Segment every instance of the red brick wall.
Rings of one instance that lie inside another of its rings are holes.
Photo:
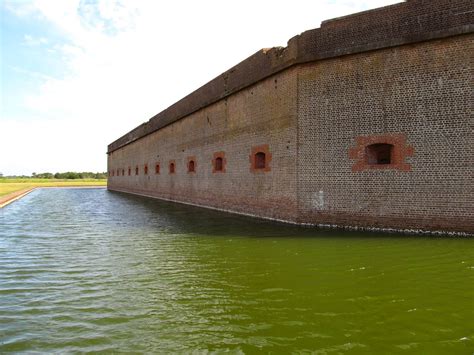
[[[109,189],[129,192],[250,214],[302,223],[348,226],[436,230],[474,233],[474,164],[472,66],[474,19],[474,4],[468,0],[410,0],[404,3],[324,22],[320,29],[311,30],[291,39],[286,47],[260,51],[109,145],[108,149]],[[390,164],[376,166],[365,156],[369,144],[393,144]],[[264,169],[255,169],[255,153],[263,148],[269,163]],[[162,173],[143,175],[144,165],[151,167],[160,163]],[[224,170],[216,174],[213,164],[217,156],[223,158]],[[195,158],[196,173],[187,173],[190,156]],[[132,176],[113,173],[132,166]],[[175,161],[176,173],[169,174],[169,161]],[[133,170],[137,165],[140,172],[136,177]]]
[[[297,207],[296,200],[296,140],[297,80],[296,69],[290,69],[255,85],[140,139],[109,154],[109,169],[120,169],[138,165],[140,173],[138,176],[114,176],[109,178],[109,189],[136,193],[271,218],[289,220],[296,220]],[[255,173],[249,158],[256,146],[265,149],[270,168]],[[216,173],[212,161],[217,157],[223,157],[223,172]],[[188,174],[188,161],[194,158],[196,171]],[[169,174],[169,161],[175,161],[176,170],[174,174]],[[146,164],[153,169],[148,175],[143,175],[143,167]],[[154,174],[154,166],[157,162],[161,164],[160,174]]]
[[[299,199],[299,222],[345,225],[474,232],[474,162],[472,69],[473,35],[466,35],[412,45],[332,59],[306,65],[299,70],[299,149],[298,153],[299,175],[298,193]],[[364,147],[373,143],[389,143],[395,145],[393,165],[368,166],[364,160]]]

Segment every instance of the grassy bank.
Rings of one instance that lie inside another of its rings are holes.
[[[0,178],[0,196],[4,196],[14,192],[31,188],[36,187],[61,187],[88,186],[107,186],[107,179],[67,179],[38,179],[32,178],[20,179]]]

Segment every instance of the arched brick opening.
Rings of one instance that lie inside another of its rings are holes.
[[[226,163],[225,152],[221,151],[220,152],[216,152],[213,154],[212,165],[212,172],[215,173],[225,173],[226,171]]]
[[[169,172],[170,174],[174,174],[175,172],[175,163],[173,162],[172,161],[169,165]]]
[[[188,163],[188,172],[191,172],[189,173],[195,172],[195,162],[194,160],[190,160]]]
[[[155,174],[160,174],[160,165],[161,164],[157,163],[155,165]]]
[[[144,166],[144,174],[147,175],[148,175],[148,166],[146,163]]]
[[[253,147],[251,153],[250,157],[251,167],[250,166],[251,171],[256,173],[267,172],[271,170],[270,166],[270,162],[272,158],[272,154],[271,154],[269,149],[269,145],[262,145],[260,146]]]
[[[140,167],[136,166],[135,171],[135,175],[139,175],[139,168]]]
[[[131,174],[131,167],[128,167],[128,176],[132,175]]]
[[[401,133],[389,133],[391,134],[362,136],[356,137],[356,146],[349,149],[349,157],[356,160],[352,168],[353,172],[376,169],[410,171],[412,166],[405,159],[414,155],[414,147],[408,144],[406,135]]]

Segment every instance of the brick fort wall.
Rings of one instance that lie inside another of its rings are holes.
[[[297,132],[296,105],[297,75],[293,68],[207,107],[109,154],[109,171],[113,171],[113,176],[109,176],[109,189],[139,194],[182,202],[282,220],[296,220],[297,207],[296,192],[296,154]],[[262,169],[255,168],[251,158],[258,152],[266,152],[266,166]],[[222,157],[223,170],[215,171],[215,157]],[[194,163],[194,172],[188,171],[191,159]],[[170,162],[175,164],[175,173],[170,173]],[[159,163],[159,174],[155,167]],[[145,165],[149,167],[145,175]],[[127,174],[131,167],[131,176]]]
[[[286,47],[261,50],[109,145],[108,149],[109,189],[303,224],[452,232],[474,234],[474,165],[472,68],[474,21],[474,2],[463,0],[410,0],[402,3],[323,22],[320,28],[307,31],[291,39]]]
[[[299,221],[306,223],[387,227],[405,229],[423,229],[474,232],[474,161],[472,72],[473,36],[469,35],[388,49],[329,60],[303,66],[298,74],[299,105],[298,109],[300,142],[298,155],[299,177],[298,183]],[[366,146],[378,143],[390,143],[400,152],[391,164],[371,165],[366,162]]]

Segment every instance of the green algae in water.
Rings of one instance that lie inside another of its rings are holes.
[[[50,353],[83,352],[186,353],[193,352],[289,353],[294,352],[368,354],[402,353],[407,354],[473,354],[474,347],[474,240],[466,238],[431,238],[412,236],[395,236],[373,233],[347,233],[292,227],[196,208],[97,190],[52,189],[36,191],[0,211],[0,353],[35,352]]]

